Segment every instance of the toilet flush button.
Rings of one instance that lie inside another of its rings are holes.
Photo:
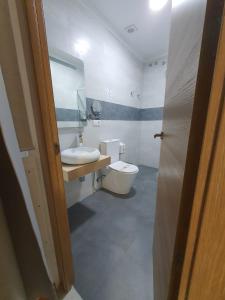
[[[101,120],[93,120],[93,126],[96,127],[100,127],[101,125]]]

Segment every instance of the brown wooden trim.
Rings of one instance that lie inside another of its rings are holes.
[[[68,182],[74,180],[78,179],[78,178],[97,171],[111,164],[111,158],[112,157],[108,156],[101,155],[99,160],[88,164],[78,165],[73,165],[75,166],[63,164],[63,174],[64,180]]]
[[[224,299],[224,288],[225,284],[224,267],[224,260],[225,242],[224,235],[225,221],[224,205],[225,183],[225,138],[225,81],[224,79],[220,106],[214,137],[213,146],[204,188],[202,195],[196,195],[196,199],[201,202],[199,218],[197,226],[196,239],[194,245],[194,249],[192,259],[187,291],[186,298],[189,299]]]
[[[41,145],[37,136],[43,131],[39,129],[41,121],[40,120],[40,109],[37,108],[38,98],[36,80],[34,74],[34,68],[32,52],[29,36],[29,32],[24,4],[24,2],[15,0],[7,1],[2,1],[8,3],[8,7],[10,18],[10,23],[13,29],[13,34],[16,50],[16,56],[19,63],[20,78],[24,94],[24,99],[29,123],[29,127],[33,143],[33,149],[23,161],[26,172],[32,200],[34,206],[38,224],[40,227],[41,238],[43,243],[43,247],[52,282],[53,282],[57,288],[59,285],[59,275],[56,258],[55,247],[53,240],[53,236],[51,228],[50,218],[45,185],[46,185],[43,174],[47,173],[43,167],[43,164],[40,159],[40,155]],[[26,133],[21,131],[20,135],[26,135]],[[14,87],[16,86],[17,82],[15,82]],[[11,105],[14,105],[13,100]]]
[[[73,282],[73,268],[71,248],[69,226],[68,222],[66,202],[60,154],[55,151],[57,145],[59,145],[58,134],[55,112],[53,93],[50,70],[47,43],[42,4],[42,0],[31,0],[25,2],[27,16],[34,61],[35,73],[39,97],[39,105],[41,117],[41,125],[43,133],[43,142],[47,158],[47,169],[48,174],[50,179],[46,187],[48,195],[48,202],[50,215],[58,266],[60,281],[64,291],[69,291]],[[44,163],[46,162],[43,158]]]
[[[218,134],[221,123],[221,115],[224,109],[225,93],[225,7],[224,10],[223,19],[216,61],[212,89],[205,130],[198,175],[192,212],[188,237],[185,257],[180,289],[179,298],[181,300],[188,298],[188,294],[191,282],[193,267],[195,262],[196,252],[198,244],[202,221],[204,216],[204,211],[209,182],[209,178],[212,170],[212,163],[215,156],[215,152],[218,141]]]
[[[170,283],[169,295],[168,299],[174,300],[178,298],[181,277],[187,243],[188,232],[189,228],[196,183],[203,140],[210,96],[216,56],[224,4],[224,0],[208,0],[207,3],[204,28],[203,32],[202,45],[199,66],[195,97],[194,101],[190,134],[185,170],[181,199],[181,203],[179,211],[179,217],[177,229],[176,239]]]
[[[11,6],[13,1],[1,1],[0,6],[0,45],[1,43],[0,52],[0,63],[2,71],[9,104],[12,115],[20,150],[22,151],[26,151],[34,149],[34,144],[29,124],[29,116],[26,105],[26,95],[24,92],[23,82],[21,76],[21,62],[18,58],[18,41],[20,38],[14,30],[19,28],[17,28],[17,24],[12,24],[12,17],[14,20],[14,16],[11,11],[9,7]]]

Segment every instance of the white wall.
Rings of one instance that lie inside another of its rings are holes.
[[[46,23],[48,43],[50,48],[55,48],[82,59],[84,63],[85,75],[86,96],[92,98],[139,108],[147,108],[163,106],[164,102],[165,82],[165,72],[166,66],[162,66],[162,60],[158,61],[158,66],[154,65],[150,68],[138,60],[116,37],[108,28],[106,24],[79,0],[44,0],[44,7]],[[101,139],[108,138],[120,138],[126,145],[126,152],[124,160],[131,163],[151,166],[157,168],[159,163],[159,156],[160,142],[153,139],[153,133],[161,131],[162,122],[158,121],[101,121],[101,127],[93,127],[92,121],[89,121],[87,126],[83,129],[84,140],[84,144],[88,146],[98,147]],[[69,206],[93,193],[92,182],[92,175],[88,175],[84,183],[77,181],[65,184],[68,203]],[[78,129],[64,129],[59,129],[59,134],[61,149],[77,146],[77,137]],[[86,55],[82,56],[76,53],[74,45],[79,39],[84,39],[89,42],[90,48]],[[142,101],[130,95],[131,91],[135,92],[142,95]]]
[[[141,133],[140,140],[139,164],[142,165],[157,168],[159,168],[160,153],[161,141],[160,139],[154,139],[154,137],[153,137],[155,133],[160,133],[162,129],[162,121],[141,121],[140,124],[140,129]]]
[[[71,55],[78,57],[84,61],[86,93],[87,97],[136,107],[140,107],[140,101],[130,97],[130,92],[134,90],[141,92],[143,72],[143,64],[134,57],[134,55],[120,43],[116,37],[112,34],[95,14],[79,0],[43,0],[44,7],[47,35],[49,47],[61,50]],[[82,57],[75,50],[74,44],[80,39],[84,39],[89,42],[90,47],[88,53]]]
[[[50,48],[55,48],[82,59],[84,63],[85,75],[86,96],[92,98],[135,107],[140,107],[140,100],[130,95],[131,91],[141,92],[143,77],[143,64],[126,48],[117,39],[106,27],[98,17],[78,0],[44,0],[44,7],[48,44]],[[137,141],[139,140],[140,134],[138,123],[131,121],[102,121],[101,127],[93,127],[91,120],[84,129],[84,141],[85,145],[98,147],[100,139],[109,138],[120,138],[127,146],[126,160],[132,163],[138,163],[138,158]],[[92,182],[92,175],[88,175],[84,184],[77,181],[65,184],[68,203],[69,206],[93,193]],[[65,149],[69,146],[76,146],[78,129],[60,129],[59,134],[61,149]],[[78,39],[84,39],[89,42],[90,48],[86,56],[80,56],[75,51],[74,45]]]
[[[165,57],[152,62],[151,65],[147,64],[144,69],[144,73],[143,86],[141,106],[143,108],[148,108],[163,107],[165,98],[166,76],[166,70],[167,66]],[[158,168],[159,167],[161,139],[154,139],[154,134],[162,132],[162,121],[156,121],[141,121],[140,128],[140,142],[139,163],[146,166]]]
[[[167,66],[166,62],[166,58],[161,58],[163,59],[158,59],[150,63],[145,65],[144,69],[143,84],[142,95],[141,108],[163,107],[164,105],[165,94],[166,78],[166,70]]]
[[[98,127],[94,127],[91,125],[92,121],[89,121],[88,125],[84,130],[84,143],[89,146],[98,147],[100,141],[104,139],[113,138],[117,137],[126,144],[126,152],[124,158],[125,161],[135,164],[138,164],[139,155],[138,140],[139,142],[140,132],[139,121],[118,121],[102,120],[101,131]]]

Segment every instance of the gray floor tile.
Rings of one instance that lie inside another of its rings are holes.
[[[74,260],[74,268],[76,276],[75,284],[76,288],[83,298],[84,300],[89,299],[91,295],[95,294],[97,291],[101,289],[102,283],[107,275],[112,272],[114,267],[123,256],[124,254],[123,250],[118,246],[109,242],[94,243],[92,242],[86,241],[82,243],[81,247],[75,247],[73,252]]]
[[[96,295],[96,299],[101,300],[147,300],[153,300],[152,285],[152,273],[146,274],[141,265],[140,265],[135,262],[129,257],[125,256],[115,267],[108,275],[106,279],[103,284],[104,288],[102,288],[98,291]]]
[[[141,166],[132,191],[128,197],[119,197],[103,190],[99,191],[82,201],[82,204],[94,211],[95,215],[89,219],[75,230],[71,232],[72,247],[74,262],[74,267],[76,276],[75,285],[78,291],[85,300],[153,300],[152,252],[154,217],[157,183],[157,170],[155,169]]]

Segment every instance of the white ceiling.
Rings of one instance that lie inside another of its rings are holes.
[[[148,62],[155,58],[161,57],[167,54],[169,36],[170,18],[171,9],[170,7],[171,1],[168,1],[167,5],[159,12],[152,12],[149,8],[149,0],[87,0],[86,2],[110,27],[129,47],[143,62]],[[138,30],[131,34],[127,33],[124,28],[132,24],[135,24]]]

